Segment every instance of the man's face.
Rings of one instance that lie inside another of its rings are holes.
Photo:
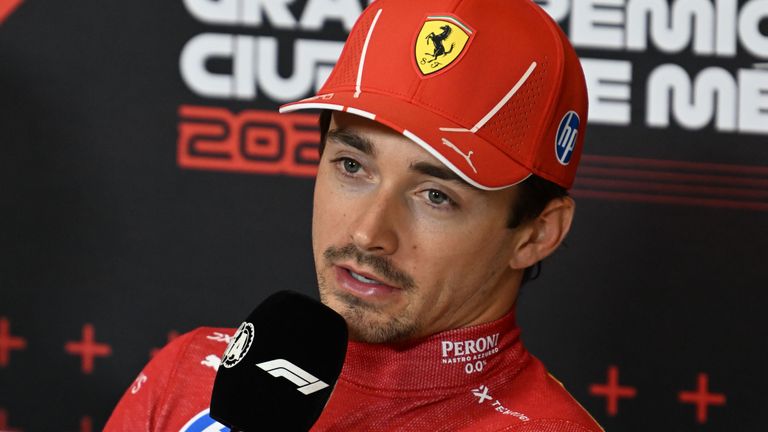
[[[481,191],[461,181],[435,158],[404,136],[365,118],[336,112],[331,123],[315,186],[313,222],[313,249],[322,301],[346,318],[353,340],[377,343],[417,338],[445,330],[464,327],[496,319],[508,311],[516,297],[521,273],[508,266],[514,250],[515,231],[506,227],[516,188],[497,191]]]

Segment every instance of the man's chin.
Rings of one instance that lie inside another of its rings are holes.
[[[388,314],[375,305],[366,302],[352,295],[344,293],[340,294],[335,293],[331,295],[321,295],[321,301],[344,318],[348,326],[350,340],[368,343],[385,343],[402,341],[408,339],[415,331],[415,325],[402,317],[394,317]]]

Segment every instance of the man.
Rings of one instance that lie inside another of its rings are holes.
[[[530,0],[377,0],[360,16],[330,77],[317,96],[281,107],[281,112],[321,108],[321,155],[316,182],[313,215],[313,247],[321,300],[345,318],[351,337],[343,371],[329,402],[313,430],[326,431],[456,430],[581,432],[602,430],[594,421],[522,346],[512,310],[521,287],[531,268],[558,248],[569,230],[575,206],[565,190],[572,185],[582,145],[587,106],[584,77],[574,51],[556,24]],[[112,414],[107,430],[188,430],[205,418],[216,362],[232,330],[201,329],[175,340],[148,365]]]

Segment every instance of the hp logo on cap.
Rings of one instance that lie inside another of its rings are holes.
[[[580,120],[578,114],[574,111],[568,111],[561,120],[555,139],[555,148],[558,161],[563,165],[567,165],[569,163],[575,147],[579,130]]]

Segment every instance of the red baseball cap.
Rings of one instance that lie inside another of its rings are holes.
[[[532,0],[375,0],[361,15],[352,30],[334,70],[316,96],[281,106],[280,113],[308,109],[327,109],[347,112],[375,120],[407,136],[472,185],[485,190],[501,189],[518,183],[535,174],[567,188],[571,188],[580,157],[587,117],[587,95],[584,75],[575,51],[557,24]]]

